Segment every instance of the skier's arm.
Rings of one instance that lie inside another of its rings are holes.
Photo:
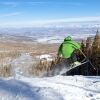
[[[80,50],[81,46],[80,43],[74,42],[73,43],[73,47],[78,50]]]
[[[63,43],[59,46],[58,53],[57,55],[60,56],[62,53],[62,47]]]

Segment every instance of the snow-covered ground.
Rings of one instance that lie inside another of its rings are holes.
[[[100,76],[61,76],[61,75],[50,77],[45,77],[39,78],[33,77],[29,75],[28,70],[32,65],[35,60],[27,53],[22,53],[21,56],[15,59],[11,62],[12,68],[13,73],[12,74],[13,76],[9,78],[0,78],[0,100],[100,100]],[[45,58],[49,61],[51,61],[52,57],[50,55],[44,54],[46,55],[41,55],[40,58],[41,59]]]
[[[36,78],[19,76],[14,79],[13,77],[11,78],[5,79],[0,78],[0,100],[100,100],[100,76],[58,76],[52,77]]]

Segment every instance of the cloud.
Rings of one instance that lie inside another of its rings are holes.
[[[57,1],[17,1],[13,2],[9,1],[2,1],[1,3],[0,1],[0,6],[4,6],[8,7],[6,6],[11,7],[17,7],[19,5],[53,5],[51,4],[59,5],[72,6],[78,6],[82,5],[82,3],[76,2],[69,2],[65,1],[67,2]]]
[[[77,17],[67,18],[59,19],[49,20],[45,20],[44,22],[50,23],[54,22],[52,23],[57,22],[82,22],[95,21],[100,21],[100,16],[94,17],[95,16],[91,17]],[[41,22],[41,21],[40,20],[40,22]]]
[[[35,21],[37,20],[33,21],[28,21],[27,20],[28,24],[26,23],[23,25],[27,24],[25,25],[36,26],[34,27],[38,26],[36,27],[43,26],[53,26],[51,27],[56,26],[71,26],[71,27],[75,25],[75,26],[79,27],[81,23],[82,24],[84,25],[85,24],[96,24],[100,22],[100,16],[97,17],[82,17],[68,18],[60,19],[46,20],[41,20]]]
[[[78,2],[65,2],[59,1],[61,2],[57,1],[34,1],[32,2],[24,2],[27,3],[34,5],[45,5],[50,4],[61,5],[74,6],[80,6],[82,4]]]
[[[73,22],[79,22],[92,21],[100,21],[100,16],[96,16],[98,17],[94,16],[92,17],[78,17],[74,18],[62,19],[62,21]]]
[[[8,7],[6,6],[12,7],[16,7],[17,6],[17,2],[0,2],[0,6],[5,6]]]
[[[100,27],[100,23],[99,25],[100,21],[100,16],[96,17],[91,17],[93,16],[90,17],[84,17],[70,18],[59,19],[49,20],[32,20],[28,19],[23,21],[23,20],[16,21],[16,20],[12,22],[13,21],[9,21],[1,24],[0,26],[5,27],[9,26],[10,27],[56,27],[54,26],[59,27],[80,27],[86,25],[86,28],[88,24],[88,27],[91,27],[91,25],[98,27]],[[3,15],[4,16],[14,16],[19,14],[21,13],[12,13]]]
[[[12,12],[14,13],[10,13],[0,14],[0,17],[8,17],[20,15],[20,12]]]

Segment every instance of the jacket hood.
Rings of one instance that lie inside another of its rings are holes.
[[[71,41],[73,39],[69,36],[65,38],[64,41],[64,42],[67,41]]]

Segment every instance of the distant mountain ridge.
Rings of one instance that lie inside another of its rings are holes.
[[[69,27],[65,26],[67,27],[35,27],[31,28],[33,27],[15,28],[0,28],[0,38],[5,37],[8,39],[8,38],[13,40],[13,39],[29,41],[36,42],[42,42],[53,43],[57,43],[62,42],[64,37],[69,36],[69,35],[72,36],[73,39],[76,40],[84,39],[88,37],[94,36],[97,29],[99,29],[99,26],[98,28],[96,27],[100,25],[98,22],[98,24],[94,24],[92,25],[94,26],[90,26],[93,24],[91,24],[82,23],[80,27],[78,27],[78,24],[74,24],[76,23],[72,24],[70,22]],[[74,27],[70,27],[71,24]]]

